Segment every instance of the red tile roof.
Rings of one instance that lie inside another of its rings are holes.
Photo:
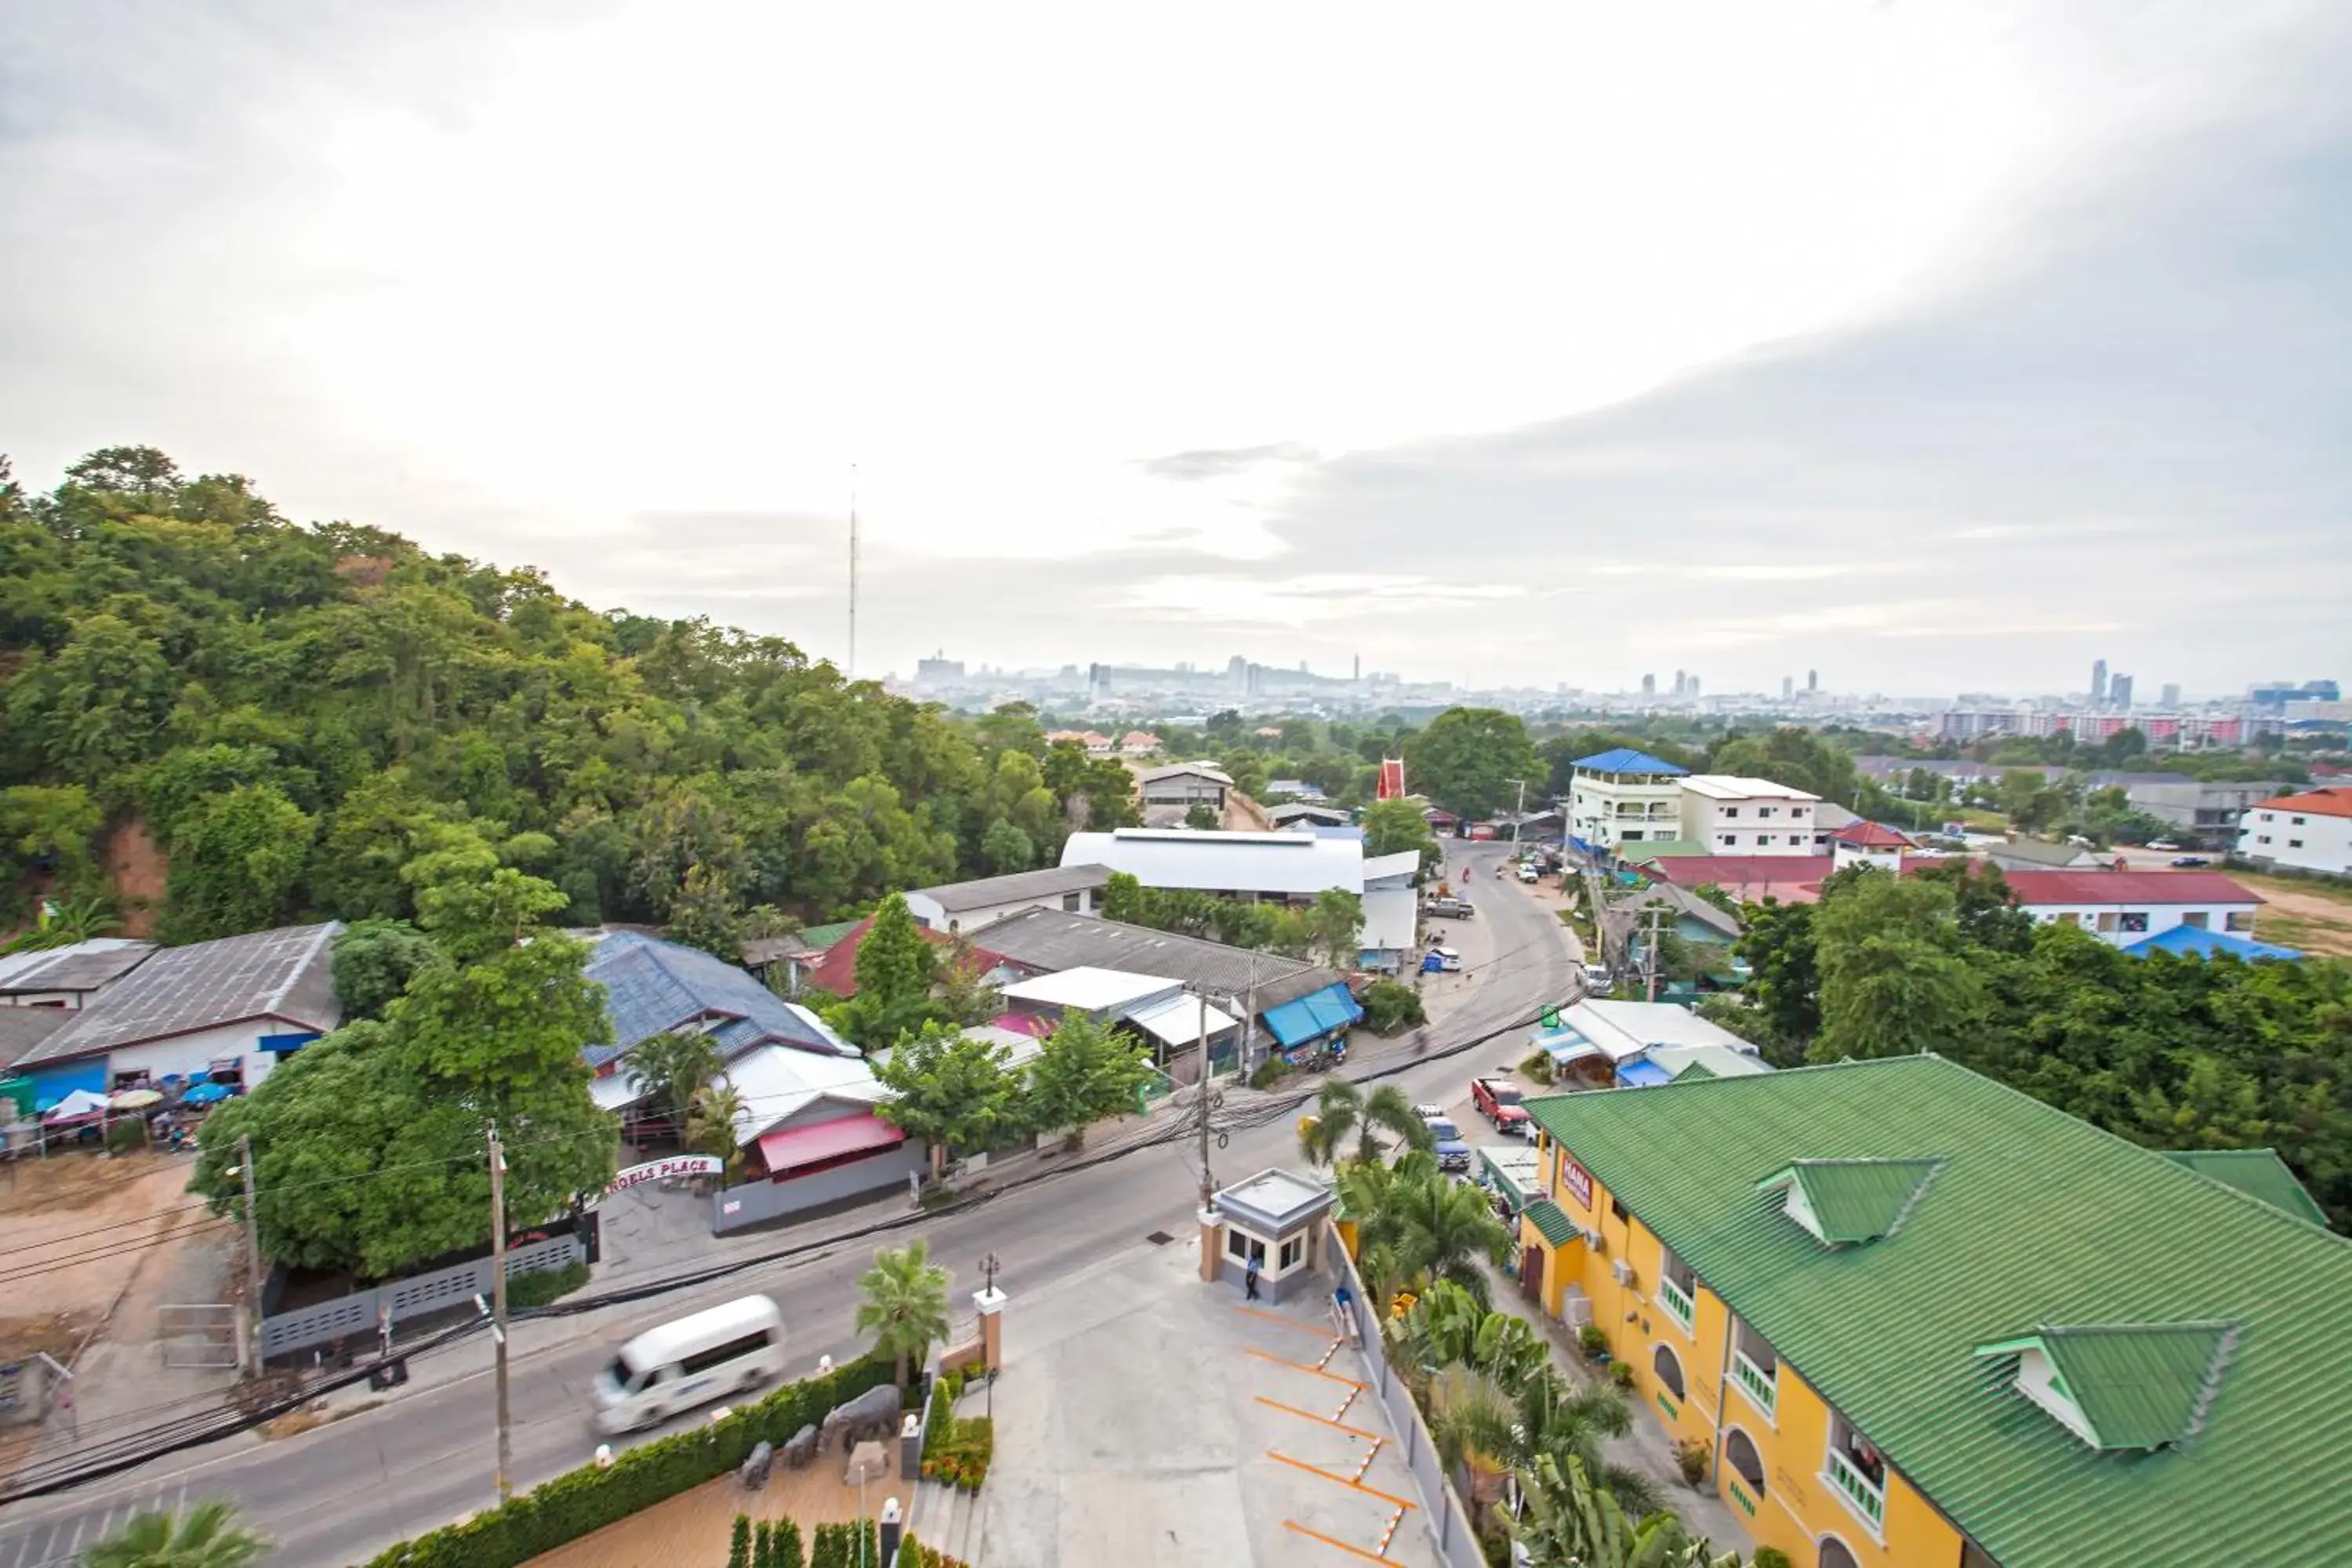
[[[2103,905],[2255,905],[2263,900],[2224,874],[2190,871],[2008,871],[2004,876],[2021,904],[2031,906]]]
[[[2352,786],[2336,785],[2315,790],[2305,794],[2281,796],[2257,803],[2248,809],[2294,813],[2297,815],[2352,817]]]
[[[1865,819],[1859,819],[1832,832],[1833,840],[1858,847],[1885,848],[1912,847],[1913,841],[1906,835],[1884,825]]]
[[[808,963],[804,976],[808,984],[834,996],[846,998],[856,994],[856,952],[873,923],[871,917],[856,923],[835,942]],[[970,950],[975,962],[984,969],[992,969],[1007,962],[1000,955],[976,947]],[[936,946],[948,947],[954,940],[951,934],[918,927],[923,937]]]
[[[1823,856],[1662,856],[1649,865],[1650,875],[1685,888],[1713,884],[1741,900],[1760,900],[1768,896],[1783,902],[1812,902],[1819,895],[1821,884],[1835,868],[1833,858]]]

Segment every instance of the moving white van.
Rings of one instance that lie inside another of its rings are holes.
[[[785,1329],[782,1312],[769,1298],[753,1295],[647,1330],[627,1342],[594,1382],[595,1425],[601,1434],[614,1435],[649,1426],[674,1414],[780,1375],[784,1370]]]

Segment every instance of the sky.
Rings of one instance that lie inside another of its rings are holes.
[[[856,673],[908,672],[920,653],[1011,667],[1253,659],[1464,681],[1617,689],[1687,667],[1717,691],[1776,688],[1785,673],[1849,692],[2079,691],[2091,662],[2216,694],[2273,677],[2343,676],[2352,519],[2352,10],[2335,0],[2009,0],[1501,5],[888,6],[86,0],[0,5],[0,449],[36,487],[95,447],[146,442],[194,471],[244,472],[289,516],[394,527],[434,549],[541,568],[587,603],[740,624],[846,660],[847,513],[855,495],[864,539]]]

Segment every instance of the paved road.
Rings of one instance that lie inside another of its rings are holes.
[[[280,1543],[273,1563],[358,1563],[385,1545],[492,1503],[495,1453],[488,1344],[477,1336],[417,1365],[415,1382],[371,1408],[344,1394],[348,1416],[297,1436],[266,1442],[250,1435],[157,1461],[143,1470],[0,1511],[0,1568],[58,1563],[137,1507],[216,1496],[236,1500],[249,1521]],[[927,1236],[934,1257],[955,1270],[955,1306],[966,1310],[979,1258],[994,1252],[1009,1298],[1005,1333],[1017,1343],[1023,1298],[1084,1288],[1090,1275],[1151,1247],[1153,1232],[1190,1244],[1199,1173],[1190,1140],[1010,1191],[985,1204],[898,1234]],[[515,1486],[521,1490],[586,1461],[596,1441],[587,1423],[587,1383],[620,1342],[651,1323],[757,1290],[775,1298],[791,1326],[796,1368],[858,1353],[864,1341],[851,1330],[856,1279],[870,1262],[871,1242],[852,1242],[692,1290],[586,1316],[521,1324],[514,1331],[511,1384]],[[1481,916],[1454,925],[1446,940],[1465,955],[1466,975],[1432,978],[1433,1037],[1442,1045],[1528,1017],[1543,1004],[1567,1000],[1574,977],[1563,926],[1501,869],[1504,847],[1450,845],[1450,871],[1474,867],[1467,892]],[[1408,1045],[1368,1051],[1349,1068],[1358,1077],[1406,1062],[1398,1080],[1412,1100],[1447,1103],[1470,1136],[1491,1136],[1465,1106],[1469,1078],[1516,1061],[1517,1031],[1485,1047],[1438,1061],[1419,1061]],[[1292,1116],[1245,1125],[1265,1098],[1233,1090],[1222,1117],[1236,1124],[1212,1163],[1221,1183],[1296,1157]],[[896,1211],[889,1204],[766,1237],[775,1246],[843,1230]]]

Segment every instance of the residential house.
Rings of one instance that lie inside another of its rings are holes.
[[[1912,838],[1898,830],[1876,822],[1858,819],[1832,830],[1828,835],[1833,867],[1839,870],[1857,864],[1900,874],[1906,852],[1916,847]]]
[[[1317,826],[1344,826],[1349,823],[1349,814],[1343,808],[1305,801],[1280,804],[1267,808],[1267,819],[1278,829],[1302,831]]]
[[[30,1007],[79,1010],[142,963],[158,949],[154,942],[137,939],[97,938],[61,947],[0,955],[0,1007]]]
[[[1297,801],[1310,802],[1322,802],[1328,797],[1322,787],[1304,780],[1292,778],[1269,781],[1266,786],[1267,796],[1286,795]]]
[[[1570,1094],[1531,1100],[1545,1194],[1521,1218],[1521,1290],[1549,1313],[1598,1329],[1648,1417],[1707,1457],[1706,1482],[1738,1513],[1753,1540],[1806,1568],[2137,1568],[2149,1563],[2352,1563],[2352,1511],[2327,1506],[2309,1462],[2315,1436],[2341,1426],[2341,1390],[2352,1384],[2352,1248],[2273,1192],[2284,1173],[2186,1163],[2121,1139],[1932,1055],[1727,1078],[1694,1075],[1641,1092]]]
[[[809,973],[826,951],[861,923],[855,920],[811,927],[783,936],[751,939],[742,944],[741,960],[744,967],[764,984],[780,985],[788,998],[797,998]]]
[[[1228,795],[1234,786],[1232,778],[1221,770],[1202,762],[1170,765],[1146,770],[1138,776],[1138,789],[1145,811],[1173,811],[1180,819],[1195,805],[1203,805],[1222,819]],[[1063,864],[1072,863],[1066,854]]]
[[[1687,776],[1680,780],[1680,837],[1702,844],[1717,855],[1811,857],[1819,852],[1815,809],[1821,803],[1818,795],[1763,779],[1715,774]]]
[[[1418,900],[1413,888],[1421,870],[1421,854],[1415,849],[1378,857],[1363,857],[1360,865],[1362,883],[1360,898],[1363,912],[1358,963],[1360,968],[1395,974],[1418,957]]]
[[[1990,841],[1972,847],[1975,853],[2006,873],[2013,871],[2097,869],[2108,864],[2084,847],[2026,837],[2014,837],[2002,841]]]
[[[918,926],[950,933],[979,927],[1029,908],[1057,908],[1073,913],[1098,913],[1102,892],[1111,873],[1103,865],[1065,865],[909,891],[903,897]]]
[[[1003,987],[1003,1000],[1012,1017],[1035,1017],[1048,1029],[1073,1013],[1127,1029],[1152,1049],[1155,1061],[1165,1068],[1190,1062],[1197,1071],[1198,1055],[1204,1033],[1213,1061],[1221,1070],[1238,1058],[1242,1020],[1202,997],[1188,994],[1181,979],[1082,965],[1015,982]]]
[[[338,921],[249,933],[152,952],[13,1062],[13,1072],[34,1080],[39,1100],[50,1104],[77,1089],[104,1092],[173,1079],[215,1081],[247,1090],[257,1086],[281,1059],[339,1026],[342,1018],[328,973],[331,943],[343,928]]]
[[[2251,936],[2261,899],[2226,876],[2215,873],[2168,871],[2018,871],[2005,874],[2019,906],[2036,921],[2074,922],[2117,948],[2178,926]]]
[[[865,1059],[768,1043],[728,1062],[722,1079],[737,1094],[742,1108],[733,1121],[737,1143],[748,1152],[746,1180],[786,1184],[823,1178],[828,1201],[877,1191],[903,1189],[908,1173],[924,1165],[926,1149],[877,1114],[890,1095]]]
[[[1651,909],[1660,910],[1661,928],[1692,942],[1724,948],[1737,941],[1743,930],[1738,918],[1683,886],[1670,881],[1658,881],[1645,889],[1612,900],[1609,906],[1613,923],[1627,931],[1649,929]]]
[[[1117,742],[1108,736],[1091,730],[1066,730],[1046,732],[1045,739],[1048,745],[1073,744],[1081,746],[1090,757],[1103,757],[1114,754],[1118,749]]]
[[[1163,748],[1161,741],[1156,735],[1139,731],[1130,731],[1120,739],[1118,749],[1121,757],[1140,758],[1159,755]]]
[[[2337,875],[2352,875],[2352,786],[2332,785],[2297,795],[2274,795],[2253,804],[2247,809],[2235,840],[2238,856],[2265,867],[2278,867]]]
[[[1681,783],[1687,770],[1631,748],[1617,748],[1574,762],[1566,832],[1584,844],[1614,852],[1622,845],[1678,837],[1681,819]]]
[[[1674,1073],[1698,1058],[1655,1056],[1658,1052],[1705,1047],[1752,1059],[1762,1068],[1759,1047],[1682,1006],[1665,1003],[1588,999],[1567,1007],[1549,1026],[1540,1026],[1529,1035],[1530,1048],[1545,1052],[1570,1085],[1637,1087],[1670,1081]]]
[[[1247,1024],[1241,1045],[1241,1063],[1254,1068],[1269,1039],[1287,1048],[1301,1048],[1328,1031],[1302,1033],[1318,1016],[1341,1012],[1349,986],[1338,972],[1307,962],[1132,924],[1034,908],[985,928],[978,934],[1009,968],[1039,975],[1090,967],[1167,976],[1181,982],[1186,993],[1206,1000]],[[1305,1009],[1284,1010],[1288,1005],[1319,995],[1325,999]],[[1171,1064],[1174,1076],[1184,1078],[1191,1068],[1181,1058]]]

